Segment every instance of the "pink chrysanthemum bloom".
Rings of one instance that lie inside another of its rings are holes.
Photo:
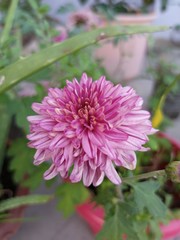
[[[52,158],[52,165],[44,174],[44,179],[50,179],[59,174],[64,178],[68,178],[73,182],[79,182],[82,178],[84,185],[88,186],[92,183],[95,187],[103,181],[105,175],[115,184],[120,184],[121,180],[114,166],[123,167],[132,170],[136,167],[136,158],[135,151],[144,151],[146,150],[142,145],[149,141],[147,135],[155,132],[149,120],[150,114],[146,110],[141,110],[143,101],[135,92],[131,87],[123,87],[119,84],[115,86],[103,76],[98,80],[94,81],[85,74],[83,74],[79,83],[75,78],[72,82],[67,81],[67,86],[62,89],[54,88],[50,88],[48,96],[43,99],[42,103],[33,103],[32,108],[38,115],[27,117],[30,124],[30,134],[27,136],[30,141],[29,146],[36,149],[34,164],[37,165]]]

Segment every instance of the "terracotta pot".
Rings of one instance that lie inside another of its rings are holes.
[[[13,209],[10,211],[9,212],[9,216],[6,222],[4,222],[0,223],[0,240],[8,240],[14,235],[15,235],[22,223],[21,221],[10,222],[7,221],[13,219],[18,219],[23,217],[26,206],[22,206],[15,209]],[[26,195],[29,193],[29,190],[25,188],[19,188],[17,192],[17,196],[21,196]]]
[[[116,44],[113,43],[112,40],[105,40],[101,43],[100,47],[96,49],[95,57],[100,60],[102,65],[107,71],[109,75],[113,81],[119,82],[123,80],[127,81],[136,77],[141,73],[142,68],[144,64],[146,51],[147,47],[147,37],[144,33],[143,35],[136,35],[130,36],[126,39],[120,39],[118,43]],[[155,12],[150,14],[126,15],[121,15],[117,16],[115,21],[111,24],[115,25],[119,24],[124,26],[129,25],[141,25],[150,24],[156,17]]]

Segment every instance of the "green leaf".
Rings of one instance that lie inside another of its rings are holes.
[[[20,206],[25,205],[41,204],[46,203],[51,200],[52,200],[53,196],[51,195],[30,195],[28,196],[24,196],[16,197],[1,201],[0,204],[0,212],[3,212],[8,210],[13,209]]]
[[[30,75],[50,65],[56,61],[72,53],[88,46],[94,44],[103,39],[119,36],[130,35],[140,33],[149,33],[157,31],[163,31],[168,29],[168,27],[160,26],[127,26],[123,27],[118,25],[119,26],[110,26],[105,28],[92,30],[91,32],[86,32],[73,37],[68,39],[61,43],[57,43],[38,52],[30,56],[20,60],[6,67],[0,71],[0,93],[2,93]]]
[[[136,203],[139,210],[143,212],[145,208],[146,209],[147,209],[150,214],[155,218],[159,218],[160,219],[166,216],[167,212],[167,208],[160,198],[156,193],[160,186],[160,184],[156,181],[151,180],[151,181],[140,182],[135,184],[131,184],[134,189],[134,199]]]
[[[6,102],[6,96],[4,96],[2,95],[0,99],[0,100],[2,104],[0,104],[0,114],[1,118],[0,131],[0,173],[1,175],[2,164],[3,166],[3,161],[6,145],[6,141],[8,137],[9,130],[11,121],[11,116],[8,111],[6,104],[3,104],[3,100],[5,100]],[[2,98],[3,96],[3,99]]]
[[[39,166],[34,166],[30,167],[34,170],[28,175],[28,178],[23,181],[22,186],[27,187],[31,190],[35,190],[41,183],[43,179],[43,175],[46,170],[48,169],[49,165],[48,163],[44,163]],[[48,168],[47,166],[48,164]]]
[[[13,20],[15,15],[15,13],[18,3],[19,0],[15,0],[11,1],[11,4],[9,8],[7,16],[5,21],[5,25],[3,30],[2,33],[0,40],[1,45],[2,44],[8,40],[10,31],[11,31],[11,28],[13,24]]]
[[[14,108],[14,112],[17,126],[22,129],[23,129],[25,133],[28,133],[29,131],[29,124],[27,120],[27,116],[34,114],[34,113],[31,108],[32,103],[35,102],[36,98],[34,97],[25,97],[23,98],[14,100],[14,101],[11,105],[11,109]],[[17,110],[18,108],[18,112]]]
[[[134,218],[133,224],[133,228],[137,235],[138,240],[145,240],[149,239],[147,235],[147,225],[148,225],[147,221],[142,221],[135,219]],[[158,227],[160,226],[158,225],[157,225]]]
[[[12,159],[10,163],[10,170],[14,171],[13,172],[13,177],[15,182],[17,183],[21,183],[25,180],[24,179],[25,174],[31,174],[33,171],[35,167],[33,166],[33,162],[34,150],[30,148],[27,147],[27,140],[22,138],[20,139],[16,139],[11,146],[8,152],[8,155],[13,158]]]
[[[138,226],[133,224],[135,223],[133,214],[134,215],[136,211],[136,210],[135,206],[132,206],[128,203],[123,203],[125,202],[118,204],[115,206],[115,210],[113,215],[111,216],[106,220],[102,230],[97,236],[97,240],[102,240],[106,239],[117,240],[123,239],[123,236],[126,236],[128,240],[136,240],[143,239],[138,237],[138,233],[136,231],[140,229],[136,227]],[[143,238],[144,240],[147,238]]]
[[[159,148],[159,144],[156,136],[150,136],[149,139],[148,146],[152,149],[150,150],[157,151]]]
[[[85,201],[89,197],[89,193],[87,189],[87,188],[84,187],[82,183],[64,183],[58,187],[56,191],[56,196],[57,196],[59,200],[57,206],[58,210],[62,211],[65,217],[69,216],[70,215],[74,212],[75,208],[75,206]]]
[[[157,240],[161,239],[162,235],[161,231],[160,230],[159,223],[156,222],[158,221],[155,221],[151,220],[150,222],[149,220],[150,233],[149,233],[151,237],[151,239],[156,240]]]

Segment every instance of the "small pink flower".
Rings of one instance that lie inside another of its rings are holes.
[[[69,177],[72,182],[79,182],[82,178],[84,185],[88,186],[92,183],[95,187],[103,181],[105,175],[115,184],[120,184],[121,180],[114,166],[123,167],[133,170],[136,165],[136,158],[135,151],[147,151],[142,145],[148,141],[147,135],[155,132],[149,120],[150,114],[146,111],[141,109],[143,101],[135,92],[131,87],[123,87],[119,84],[115,86],[103,76],[98,80],[94,81],[84,73],[79,83],[75,78],[72,82],[67,81],[67,86],[62,89],[54,88],[50,88],[48,96],[43,99],[42,103],[33,103],[32,108],[38,115],[27,117],[30,124],[30,134],[27,136],[30,141],[29,146],[36,149],[34,164],[37,165],[52,158],[52,165],[44,174],[44,179],[50,179],[59,174],[64,178]]]
[[[20,83],[17,89],[17,95],[20,97],[32,97],[37,95],[36,86],[36,84],[35,83],[27,82],[23,82],[21,83]],[[46,91],[48,90],[50,86],[50,82],[46,80],[42,80],[38,82],[41,86],[43,86]]]
[[[66,28],[62,26],[57,26],[56,29],[59,33],[58,35],[53,38],[53,41],[56,42],[62,42],[68,38],[68,33]]]

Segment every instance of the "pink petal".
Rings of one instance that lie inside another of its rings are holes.
[[[95,170],[93,169],[91,169],[91,168],[88,164],[87,162],[84,166],[83,173],[83,182],[85,186],[90,186],[93,180],[95,174]]]
[[[84,164],[82,164],[76,163],[74,166],[73,170],[70,176],[70,180],[73,182],[79,182],[81,180],[84,168]]]
[[[37,116],[28,116],[27,119],[30,123],[41,123],[39,122],[45,118],[46,117],[39,115],[35,115]]]
[[[93,181],[93,185],[95,186],[99,186],[102,182],[104,178],[105,175],[104,172],[103,172],[98,168],[95,173],[95,175]]]
[[[43,149],[38,149],[36,152],[35,156],[34,157],[34,163],[35,165],[39,165],[40,164],[46,160],[50,159],[51,155],[50,151]]]
[[[91,158],[93,157],[93,154],[91,144],[87,135],[88,134],[84,134],[82,138],[82,146],[87,155]]]
[[[118,174],[113,165],[111,160],[107,160],[106,165],[105,171],[104,171],[106,175],[113,183],[117,185],[121,183],[121,180]]]
[[[54,164],[52,164],[50,168],[43,174],[45,175],[43,175],[45,180],[49,180],[56,176],[58,173]]]

